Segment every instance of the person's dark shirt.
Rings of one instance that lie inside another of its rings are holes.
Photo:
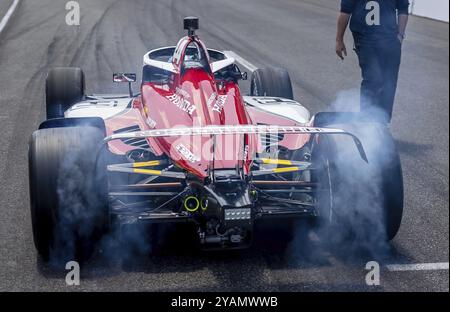
[[[409,0],[341,0],[341,13],[351,14],[350,29],[354,36],[355,40],[374,41],[379,41],[388,40],[396,37],[398,33],[398,29],[397,14],[409,14]],[[379,25],[368,25],[367,20],[368,16],[371,21],[374,13],[372,4],[369,2],[377,2],[379,5]]]

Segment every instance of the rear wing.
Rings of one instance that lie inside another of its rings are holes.
[[[209,135],[215,136],[219,135],[258,134],[298,134],[321,135],[334,135],[338,134],[350,136],[354,142],[362,159],[366,162],[368,161],[365,151],[361,142],[358,137],[342,129],[324,128],[313,127],[291,126],[254,125],[240,125],[238,126],[223,126],[189,127],[149,130],[124,133],[113,134],[104,138],[104,143],[114,140],[121,139],[144,138],[170,137],[181,136],[204,136]]]

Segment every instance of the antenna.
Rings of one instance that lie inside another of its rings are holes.
[[[185,17],[183,21],[184,23],[184,29],[187,30],[188,30],[188,36],[190,37],[194,37],[195,35],[195,31],[199,29],[199,18],[197,17]]]

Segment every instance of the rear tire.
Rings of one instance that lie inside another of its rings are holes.
[[[328,125],[326,127],[343,129],[355,135],[361,140],[367,155],[369,163],[364,162],[361,158],[352,139],[348,136],[334,135],[322,135],[313,150],[313,160],[319,168],[314,178],[321,186],[322,193],[318,193],[320,221],[325,225],[332,238],[340,240],[344,239],[376,245],[383,241],[393,240],[400,228],[403,212],[404,191],[401,162],[393,139],[388,129],[383,124],[369,123],[358,123],[356,124],[338,124]]]
[[[48,74],[46,82],[46,113],[47,119],[62,118],[64,117],[64,112],[74,104],[82,100],[85,93],[85,77],[83,71],[79,68],[62,67],[52,69]]]
[[[255,70],[252,74],[251,81],[251,89],[250,96],[258,96],[279,97],[294,100],[291,81],[288,71],[286,69],[274,67],[267,67]]]
[[[52,260],[58,261],[81,260],[88,258],[93,250],[94,242],[104,231],[108,223],[107,204],[107,188],[106,169],[101,158],[97,162],[96,157],[99,144],[104,136],[97,128],[87,127],[71,127],[67,128],[59,128],[45,129],[34,132],[31,139],[29,150],[29,177],[32,223],[34,242],[39,254],[43,257],[45,261]]]

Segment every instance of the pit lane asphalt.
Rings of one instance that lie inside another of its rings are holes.
[[[288,68],[293,81],[296,98],[314,112],[330,108],[342,90],[347,90],[341,98],[348,98],[357,93],[360,76],[356,57],[351,50],[352,40],[347,36],[348,57],[343,63],[333,54],[338,0],[292,0],[202,1],[140,0],[120,1],[80,0],[82,18],[80,28],[65,25],[65,1],[43,0],[22,0],[5,33],[0,36],[0,291],[140,290],[161,291],[189,290],[194,291],[327,291],[332,290],[371,291],[449,291],[449,271],[382,272],[380,287],[373,288],[365,285],[365,263],[372,259],[362,256],[348,260],[328,252],[301,252],[303,244],[297,244],[288,258],[268,254],[258,248],[239,253],[213,255],[174,251],[165,256],[143,257],[136,266],[126,267],[95,259],[83,266],[81,286],[71,288],[66,286],[63,272],[55,271],[39,261],[33,245],[28,201],[27,144],[30,135],[44,118],[44,83],[46,71],[55,66],[80,66],[86,71],[88,92],[125,92],[126,88],[110,83],[112,72],[140,71],[143,53],[153,48],[175,44],[183,34],[182,18],[189,15],[199,16],[201,29],[199,33],[209,47],[233,51],[257,66],[274,65]],[[404,168],[406,196],[405,218],[385,263],[424,263],[449,261],[449,123],[448,81],[449,71],[449,31],[447,24],[411,16],[407,39],[403,48],[403,60],[393,121],[391,129],[398,143]],[[349,107],[355,107],[356,101],[342,101]],[[7,1],[0,4],[4,13]]]

